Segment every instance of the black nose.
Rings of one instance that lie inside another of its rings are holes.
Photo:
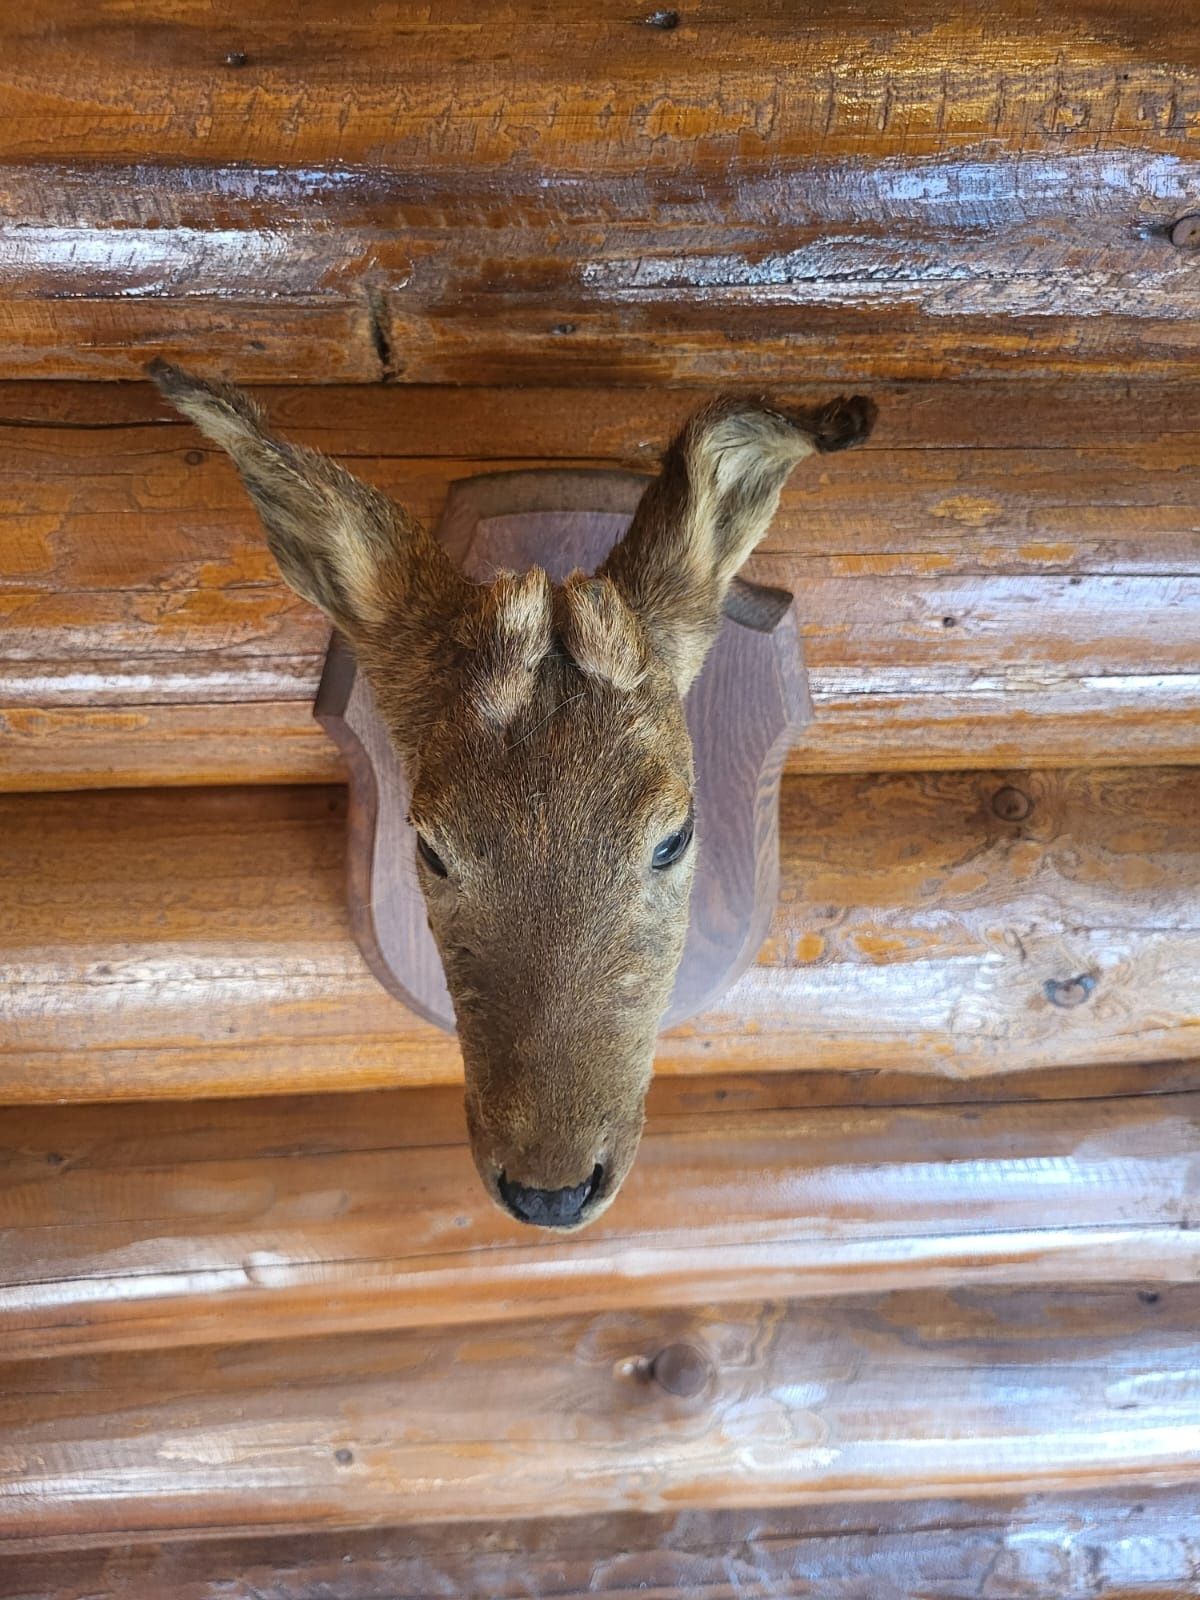
[[[499,1178],[500,1195],[508,1209],[521,1221],[544,1227],[569,1227],[579,1221],[589,1201],[597,1191],[603,1176],[603,1168],[598,1164],[588,1179],[580,1185],[552,1190],[532,1188],[510,1182],[503,1172]]]

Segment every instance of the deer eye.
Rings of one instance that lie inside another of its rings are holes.
[[[448,870],[442,859],[424,837],[418,833],[417,838],[417,851],[423,862],[437,877],[444,878],[448,877]]]
[[[651,864],[655,870],[662,870],[676,863],[686,852],[692,840],[694,829],[694,821],[690,816],[682,827],[660,842],[653,852]]]

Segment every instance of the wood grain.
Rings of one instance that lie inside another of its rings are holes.
[[[664,386],[612,389],[601,386],[437,386],[279,385],[258,389],[281,429],[340,457],[472,458],[490,447],[503,458],[573,457],[586,440],[596,460],[634,465],[655,457],[707,390]],[[875,427],[852,459],[860,469],[884,451],[920,446],[985,452],[1003,449],[1078,449],[1082,421],[1086,421],[1088,446],[1128,446],[1132,451],[1200,438],[1200,411],[1192,382],[1161,382],[1139,387],[1086,378],[1029,383],[991,378],[945,384],[884,382],[871,386],[881,408]],[[89,434],[145,426],[148,431],[134,439],[147,455],[155,435],[167,448],[192,432],[150,383],[40,382],[0,381],[0,422],[7,447],[20,445],[11,429],[60,428],[58,448],[42,452],[38,477],[48,476],[57,456],[78,450],[81,467],[104,451],[104,441]],[[794,377],[774,391],[788,410],[807,410],[829,398],[827,385]],[[755,378],[746,374],[737,388],[753,390]]]
[[[157,1544],[14,1557],[0,1579],[0,1600],[88,1600],[102,1592],[127,1600],[291,1600],[319,1594],[323,1600],[426,1600],[433,1594],[468,1600],[623,1600],[687,1595],[687,1600],[813,1600],[1019,1600],[1158,1600],[1190,1600],[1200,1594],[1200,1542],[1196,1533],[1193,1489],[1059,1496],[1030,1495],[1017,1500],[785,1508],[747,1512],[684,1511],[657,1517],[632,1515],[382,1529],[365,1532]]]
[[[250,15],[224,3],[199,14],[180,0],[154,0],[134,12],[104,0],[82,25],[69,0],[50,0],[34,14],[11,13],[5,20],[2,82],[14,114],[0,152],[15,159],[60,159],[65,151],[121,161],[194,156],[198,142],[209,160],[304,165],[329,159],[445,171],[590,172],[600,150],[612,172],[674,176],[676,149],[669,136],[698,135],[701,175],[737,159],[804,157],[818,134],[827,153],[852,155],[879,148],[912,155],[990,138],[1002,148],[1089,149],[1138,136],[1150,148],[1183,144],[1200,61],[1195,15],[1175,0],[1147,9],[1122,0],[1040,6],[1009,0],[990,17],[876,0],[801,27],[783,0],[760,0],[750,9],[697,0],[674,30],[657,30],[613,0],[569,16],[513,0],[445,3],[434,16],[403,4],[315,6],[302,24],[283,0],[267,0]]]
[[[221,1530],[233,1534],[528,1516],[553,1505],[557,1514],[1013,1496],[1022,1493],[1195,1485],[1200,1474],[1199,1288],[1166,1290],[1150,1305],[1131,1289],[914,1292],[826,1302],[599,1315],[427,1333],[405,1332],[84,1357],[4,1366],[0,1373],[0,1544],[9,1553]],[[701,1350],[713,1373],[704,1393],[680,1400],[639,1376],[644,1361],[679,1341]]]
[[[419,209],[439,217],[433,228],[395,220],[415,208],[402,191],[384,195],[365,229],[337,201],[354,174],[329,169],[299,220],[284,207],[242,203],[229,218],[223,172],[156,171],[150,183],[163,211],[178,210],[177,192],[211,187],[208,203],[178,227],[107,221],[126,197],[105,171],[83,173],[89,190],[106,190],[95,223],[46,195],[47,175],[40,167],[9,176],[10,205],[33,212],[0,255],[0,378],[133,379],[156,354],[194,366],[214,361],[245,382],[500,384],[782,383],[804,376],[841,385],[869,379],[953,379],[996,373],[1032,378],[1138,372],[1144,380],[1200,377],[1196,274],[1168,231],[1200,187],[1200,162],[1149,154],[988,159],[975,150],[864,175],[855,161],[807,163],[800,173],[777,179],[747,214],[700,197],[632,193],[630,180],[583,183],[595,206],[586,219],[545,216],[545,178],[498,200],[495,221],[455,224],[464,207],[456,190],[420,194]]]
[[[185,359],[206,351],[245,378],[467,382],[779,380],[804,367],[827,380],[1004,372],[1200,373],[1196,275],[1169,231],[1195,204],[1200,172],[1191,135],[1200,99],[1200,53],[1194,19],[1181,1],[1100,0],[1086,8],[1008,0],[984,13],[878,0],[799,18],[783,0],[746,7],[696,0],[668,30],[610,0],[581,14],[518,3],[307,7],[303,25],[281,0],[255,8],[98,4],[82,26],[68,0],[0,20],[0,195],[20,226],[7,231],[0,257],[0,371],[54,376],[134,376],[148,347]]]
[[[0,1113],[0,1600],[160,1599],[668,1593],[1152,1600],[1200,1593],[1196,1105],[1200,1084],[1200,789],[1183,763],[1200,763],[1200,276],[1171,226],[1200,203],[1200,18],[1183,0],[1005,0],[986,8],[865,0],[800,13],[785,0],[692,0],[676,14],[596,0],[585,11],[522,0],[342,0],[336,5],[48,0],[0,15],[0,621],[0,788],[87,791],[0,799],[0,1098],[32,1102]],[[158,353],[269,385],[280,425],[342,457],[434,521],[456,479],[515,467],[649,467],[680,416],[716,383],[813,399],[845,384],[871,387],[884,418],[869,451],[797,481],[751,576],[800,592],[818,714],[783,789],[783,894],[761,959],[723,1004],[665,1038],[643,1157],[609,1217],[565,1247],[534,1243],[474,1198],[451,1043],[389,1001],[362,966],[343,916],[343,768],[310,717],[326,629],[281,586],[231,472],[131,379]],[[688,1398],[646,1378],[661,1351],[689,1347],[703,1386]]]
[[[542,1245],[478,1195],[459,1106],[439,1091],[405,1091],[366,1098],[184,1105],[168,1126],[140,1106],[0,1111],[0,1337],[7,1360],[44,1359],[89,1352],[436,1325],[476,1324],[636,1307],[668,1309],[756,1297],[786,1298],[975,1285],[1133,1284],[1151,1297],[1200,1273],[1200,1235],[1188,1228],[1199,1203],[1200,1093],[971,1107],[737,1111],[726,1089],[700,1086],[685,1109],[655,1110],[633,1174],[614,1209],[578,1240]]]
[[[663,1073],[777,1070],[896,1072],[952,1078],[1194,1057],[1198,1043],[1200,804],[1194,774],[1184,768],[1028,774],[1019,772],[791,778],[782,787],[780,908],[760,959],[716,1010],[662,1038],[658,1064]],[[266,1093],[458,1081],[454,1043],[392,1001],[363,966],[344,914],[345,794],[334,789],[257,790],[126,791],[4,798],[0,804],[0,955],[9,986],[0,998],[0,1100]]]
[[[214,283],[212,298],[178,299],[97,298],[78,291],[63,297],[0,299],[0,371],[6,377],[125,379],[140,377],[147,362],[169,349],[178,360],[200,368],[215,359],[260,380],[317,378],[339,383],[379,381],[379,368],[368,302],[294,307],[224,299]],[[99,233],[88,253],[104,255],[114,246]]]
[[[1200,760],[1200,594],[1196,556],[1200,497],[1200,389],[988,384],[881,389],[879,431],[864,450],[795,476],[774,529],[750,574],[798,592],[818,717],[791,758],[794,769],[868,770],[1007,762],[1058,765]],[[7,528],[0,563],[0,785],[10,789],[157,783],[321,781],[340,774],[340,764],[311,715],[327,634],[322,620],[281,585],[234,473],[141,387],[19,384],[0,388],[0,512]],[[532,465],[649,465],[673,426],[702,398],[696,392],[339,390],[324,395],[292,389],[270,397],[271,412],[300,439],[334,451],[434,523],[452,482],[480,472]],[[810,404],[823,390],[783,390],[782,400]]]

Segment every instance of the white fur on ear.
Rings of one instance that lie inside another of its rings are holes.
[[[765,535],[777,509],[781,490],[794,465],[817,450],[813,439],[782,418],[766,411],[739,411],[718,417],[711,425],[698,430],[689,452],[689,476],[693,487],[688,514],[688,559],[711,568],[718,584],[726,586]]]
[[[487,593],[478,632],[472,690],[474,702],[483,718],[498,728],[507,728],[533,696],[540,666],[550,652],[553,641],[553,611],[551,582],[543,569],[534,568],[521,575],[505,574],[498,578]]]
[[[612,581],[602,577],[587,577],[577,574],[569,578],[564,588],[565,616],[563,631],[564,648],[581,671],[621,692],[629,693],[640,685],[646,675],[648,642],[636,617]]]

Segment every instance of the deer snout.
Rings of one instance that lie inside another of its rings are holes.
[[[465,1109],[472,1158],[488,1195],[505,1214],[530,1226],[562,1230],[589,1226],[608,1208],[620,1190],[636,1155],[642,1129],[644,1086],[636,1082],[627,1104],[615,1098],[604,1103],[551,1094],[548,1088],[561,1087],[545,1074],[532,1085],[548,1091],[536,1098],[519,1082],[516,1092],[498,1093],[494,1080],[484,1082],[482,1094],[468,1081]]]
[[[501,1199],[511,1214],[519,1220],[535,1226],[558,1228],[573,1228],[583,1221],[589,1204],[599,1193],[603,1184],[604,1168],[598,1163],[588,1178],[581,1184],[554,1189],[532,1188],[509,1180],[503,1171],[499,1175],[498,1188]]]

